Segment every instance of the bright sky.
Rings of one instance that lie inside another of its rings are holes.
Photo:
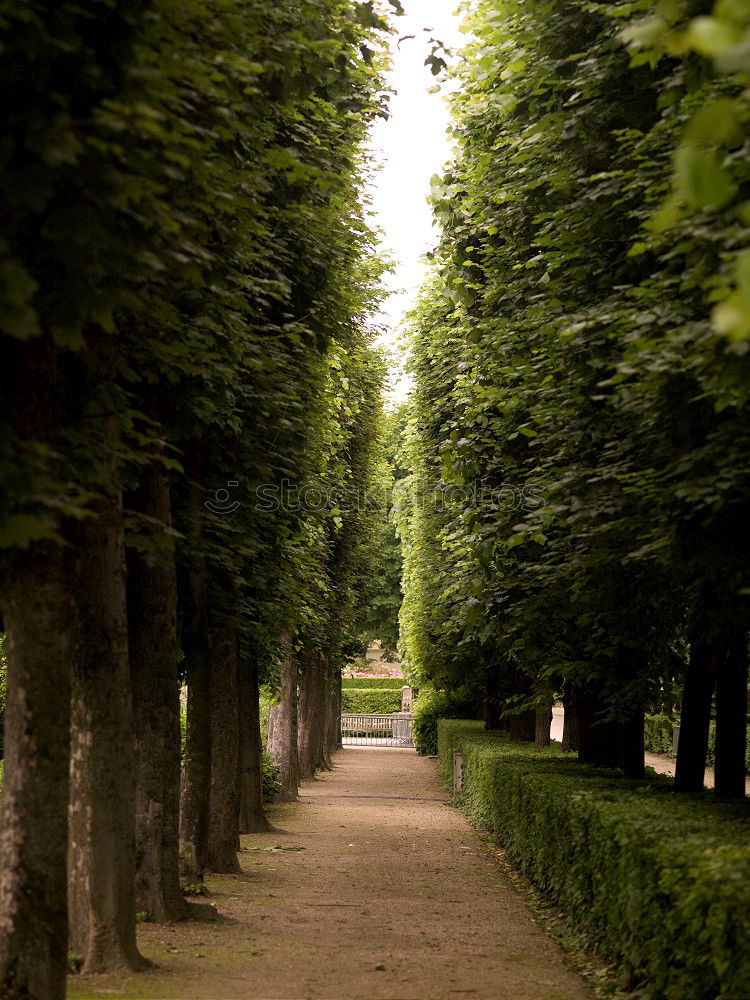
[[[388,79],[389,87],[396,92],[391,101],[391,117],[386,121],[378,121],[373,131],[372,141],[376,156],[385,163],[376,176],[373,194],[374,223],[383,232],[383,247],[396,264],[396,271],[387,278],[389,297],[383,311],[388,330],[380,342],[385,347],[396,347],[400,321],[413,302],[426,272],[421,256],[435,245],[437,237],[427,200],[432,174],[439,173],[450,156],[451,149],[447,134],[450,116],[446,100],[448,87],[444,83],[438,93],[428,93],[436,82],[425,62],[433,47],[429,39],[437,39],[455,50],[465,43],[467,37],[459,32],[460,19],[455,11],[460,0],[402,0],[405,16],[394,18],[397,34],[392,41],[393,67]],[[398,361],[394,359],[392,399],[401,400],[408,390],[408,382],[398,374]],[[398,42],[398,37],[415,36]]]

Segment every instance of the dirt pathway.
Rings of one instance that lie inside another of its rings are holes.
[[[224,920],[171,926],[141,925],[139,939],[143,952],[158,964],[158,970],[121,980],[71,980],[71,997],[183,998],[187,1000],[297,1000],[301,998],[364,1000],[439,1000],[464,996],[484,1000],[591,1000],[587,985],[570,968],[558,946],[544,933],[486,848],[459,813],[447,804],[434,761],[417,757],[414,751],[357,749],[340,751],[334,771],[304,785],[300,802],[271,810],[278,833],[243,838],[242,876],[210,879],[212,897]]]

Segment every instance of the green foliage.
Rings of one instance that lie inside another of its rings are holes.
[[[458,67],[453,110],[457,157],[433,183],[432,208],[443,229],[430,277],[412,317],[413,406],[404,454],[409,473],[396,487],[396,508],[405,560],[400,654],[407,670],[441,688],[494,686],[511,707],[551,690],[587,693],[607,718],[623,722],[658,698],[661,682],[685,670],[674,655],[686,642],[725,636],[727,621],[744,635],[750,621],[748,567],[750,563],[750,359],[743,326],[748,228],[750,109],[744,75],[706,61],[705,23],[692,24],[684,4],[564,2],[545,0],[503,5],[479,0],[468,19],[472,38]],[[724,22],[748,21],[742,5],[718,4]],[[688,31],[680,51],[674,39]]]
[[[401,711],[401,689],[369,688],[344,688],[342,695],[342,711],[347,713],[366,714],[387,714]]]
[[[370,346],[381,271],[365,216],[366,163],[362,147],[374,119],[386,112],[382,73],[385,21],[367,4],[338,0],[174,4],[163,0],[110,11],[108,5],[13,6],[2,13],[4,33],[15,41],[2,52],[6,97],[2,122],[9,149],[0,181],[0,197],[8,209],[0,252],[0,381],[0,546],[10,547],[9,562],[40,540],[66,539],[113,475],[126,489],[128,544],[152,555],[174,548],[180,568],[205,566],[212,613],[237,620],[244,657],[255,656],[269,678],[283,635],[304,636],[333,660],[350,647],[357,634],[369,525],[359,508],[345,505],[351,485],[365,486],[375,474],[374,440],[384,366]],[[155,523],[132,508],[144,468],[154,460],[167,466],[171,482],[173,525]],[[326,504],[258,504],[257,490],[282,483],[326,491]],[[234,480],[233,511],[210,511],[204,502]],[[28,386],[39,384],[49,407],[39,411]]]
[[[463,753],[464,783],[461,804],[474,823],[490,832],[525,876],[564,910],[588,943],[616,965],[624,988],[647,992],[655,1000],[680,1000],[685,997],[737,997],[746,995],[750,978],[750,850],[750,808],[746,802],[720,805],[708,797],[674,797],[663,780],[630,783],[611,777],[613,773],[584,766],[560,750],[516,743],[499,734],[480,733],[475,722],[441,721],[439,729],[440,756],[444,771],[452,770],[452,750]]]
[[[262,752],[262,783],[263,797],[264,801],[268,802],[272,801],[280,788],[280,770],[275,760],[268,751],[264,748]]]
[[[644,740],[646,750],[655,753],[667,754],[672,752],[673,746],[673,726],[678,719],[663,714],[645,715]]]
[[[371,549],[368,564],[369,573],[365,576],[360,601],[364,609],[361,638],[364,646],[375,640],[380,640],[384,651],[395,654],[399,637],[399,615],[402,599],[402,555],[397,535],[393,506],[393,495],[395,484],[404,475],[399,456],[402,447],[406,418],[406,408],[404,404],[383,414],[379,442],[381,457],[374,480],[371,498],[373,518],[371,532],[367,542]]]
[[[344,690],[353,688],[360,689],[377,689],[400,690],[407,682],[404,678],[392,677],[383,678],[373,677],[344,677],[342,680],[342,686]]]
[[[460,692],[450,693],[423,688],[413,706],[413,715],[412,730],[416,749],[419,754],[425,756],[432,756],[438,753],[438,721],[444,718],[464,718],[472,709],[471,699]]]

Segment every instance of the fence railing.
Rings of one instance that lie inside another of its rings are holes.
[[[407,748],[414,746],[412,732],[412,713],[392,713],[387,715],[363,714],[342,714],[341,719],[342,742],[344,746],[370,746]]]

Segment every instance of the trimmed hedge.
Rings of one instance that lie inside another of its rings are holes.
[[[356,677],[350,678],[344,677],[342,680],[343,690],[352,689],[362,689],[366,688],[377,689],[399,690],[408,683],[404,678],[372,678]]]
[[[750,809],[747,803],[720,803],[709,792],[699,796],[675,796],[667,779],[628,782],[611,772],[585,766],[556,746],[545,748],[513,741],[501,733],[485,733],[480,723],[442,719],[439,724],[439,752],[443,774],[451,775],[453,750],[464,753],[464,788],[459,801],[473,822],[490,832],[525,876],[567,912],[590,946],[619,966],[625,986],[645,988],[651,1000],[702,1000],[750,997]]]
[[[361,688],[347,688],[342,691],[342,712],[346,713],[369,714],[389,714],[393,712],[399,712],[401,708],[401,694],[400,690]]]
[[[472,705],[470,699],[455,693],[449,694],[444,691],[437,691],[427,688],[421,690],[419,696],[414,703],[412,731],[417,752],[421,755],[430,756],[438,753],[438,721],[442,718],[465,718],[471,711]]]

